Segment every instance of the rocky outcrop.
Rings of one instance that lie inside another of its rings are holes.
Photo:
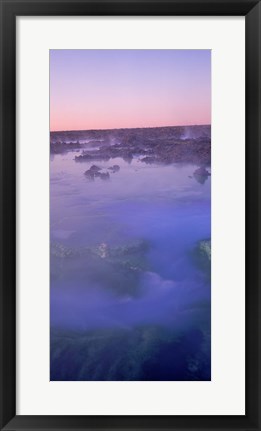
[[[210,340],[209,331],[200,330],[189,327],[177,336],[177,331],[170,331],[166,325],[140,324],[130,328],[126,325],[110,326],[103,328],[98,327],[83,331],[75,330],[68,331],[61,328],[51,328],[50,339],[50,379],[54,381],[165,381],[211,381]]]
[[[88,179],[93,181],[95,178],[99,178],[105,181],[110,179],[110,176],[108,172],[101,172],[102,170],[103,169],[95,165],[92,165],[91,168],[84,173],[85,175]]]
[[[62,154],[68,152],[68,151],[79,150],[83,148],[83,144],[82,146],[79,142],[68,142],[70,143],[64,142],[51,142],[50,145],[50,153],[53,154]]]
[[[193,139],[205,139],[211,137],[211,125],[196,125],[192,126],[180,126],[154,127],[125,129],[91,130],[67,131],[58,131],[49,133],[51,142],[55,144],[58,142],[70,142],[74,141],[85,142],[89,145],[93,144],[97,145],[102,144],[108,145],[116,143],[122,143],[128,145],[138,145],[140,142],[141,146],[145,140],[155,140],[162,139],[166,140],[171,139],[183,140],[187,141]]]
[[[210,126],[188,126],[186,127],[167,127],[131,129],[100,130],[92,131],[58,132],[52,134],[51,153],[59,153],[72,149],[84,149],[81,153],[75,156],[75,162],[109,161],[110,159],[121,158],[130,164],[133,158],[139,158],[141,162],[149,164],[156,163],[165,165],[175,163],[190,163],[200,166],[199,171],[194,173],[194,178],[199,182],[203,184],[206,180],[209,174],[204,171],[205,167],[211,165],[211,130]],[[88,139],[89,141],[83,144],[76,143],[66,144],[58,141],[58,139],[67,138],[76,139]],[[109,170],[113,173],[118,172],[118,165],[113,165]],[[91,172],[86,175],[92,178]],[[109,177],[102,176],[102,180]]]
[[[211,174],[209,173],[205,167],[201,167],[197,169],[196,169],[193,175],[197,182],[201,183],[199,184],[204,184],[208,178]]]
[[[145,163],[158,163],[162,164],[181,163],[190,163],[205,166],[210,165],[211,159],[211,142],[209,138],[203,138],[182,140],[167,138],[169,139],[159,138],[157,139],[146,139],[141,143],[138,138],[136,143],[134,139],[129,144],[127,140],[119,144],[115,144],[107,146],[103,146],[94,150],[86,150],[75,157],[75,162],[106,161],[116,158],[121,158],[130,163],[134,157],[140,157],[140,160]]]
[[[109,169],[104,169],[96,165],[92,165],[90,169],[86,171],[85,172],[84,174],[89,180],[94,181],[95,178],[99,178],[104,181],[108,181],[110,178],[110,173],[108,172],[109,170],[112,174],[113,173],[119,172],[120,168],[120,166],[116,165],[114,165],[108,168]]]
[[[94,180],[94,178],[100,175],[101,168],[95,165],[92,165],[91,168],[84,173],[87,178],[91,180]]]

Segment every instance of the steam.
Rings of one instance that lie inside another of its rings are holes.
[[[109,327],[130,329],[134,326],[142,324],[160,324],[167,325],[175,323],[176,327],[182,325],[182,315],[186,309],[186,326],[189,321],[187,314],[187,310],[194,311],[191,318],[195,316],[195,310],[197,310],[197,304],[208,300],[208,291],[203,281],[195,290],[195,286],[189,285],[187,281],[179,282],[175,282],[169,279],[165,279],[155,272],[145,272],[140,282],[140,293],[139,297],[122,296],[115,297],[115,294],[104,289],[97,285],[90,285],[84,288],[76,288],[69,284],[63,287],[63,292],[59,288],[51,290],[51,316],[52,326],[67,329],[84,330],[88,329]]]

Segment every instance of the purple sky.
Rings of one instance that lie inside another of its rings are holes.
[[[72,130],[147,127],[200,124],[211,124],[211,50],[50,50],[50,130]]]

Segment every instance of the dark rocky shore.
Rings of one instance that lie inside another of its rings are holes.
[[[93,161],[107,161],[114,158],[120,157],[129,162],[135,157],[139,157],[141,162],[149,164],[154,163],[168,164],[181,162],[182,163],[191,163],[203,166],[210,166],[211,162],[211,127],[208,125],[204,126],[164,127],[150,128],[128,129],[100,130],[62,132],[51,132],[50,141],[50,150],[52,154],[57,154],[74,150],[80,153],[74,157],[76,162]]]

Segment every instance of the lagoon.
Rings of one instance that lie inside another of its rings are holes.
[[[194,173],[199,165],[184,163],[159,164],[142,162],[138,153],[129,160],[118,157],[107,160],[76,162],[74,157],[80,154],[78,149],[52,155],[50,163],[50,219],[51,265],[50,289],[51,353],[50,380],[211,380],[210,343],[211,288],[210,268],[200,264],[198,253],[198,243],[211,237],[211,175],[200,181]],[[99,167],[101,173],[110,173],[106,180],[99,176],[91,178],[84,174],[94,165]],[[115,165],[120,168],[115,172],[111,169]]]

